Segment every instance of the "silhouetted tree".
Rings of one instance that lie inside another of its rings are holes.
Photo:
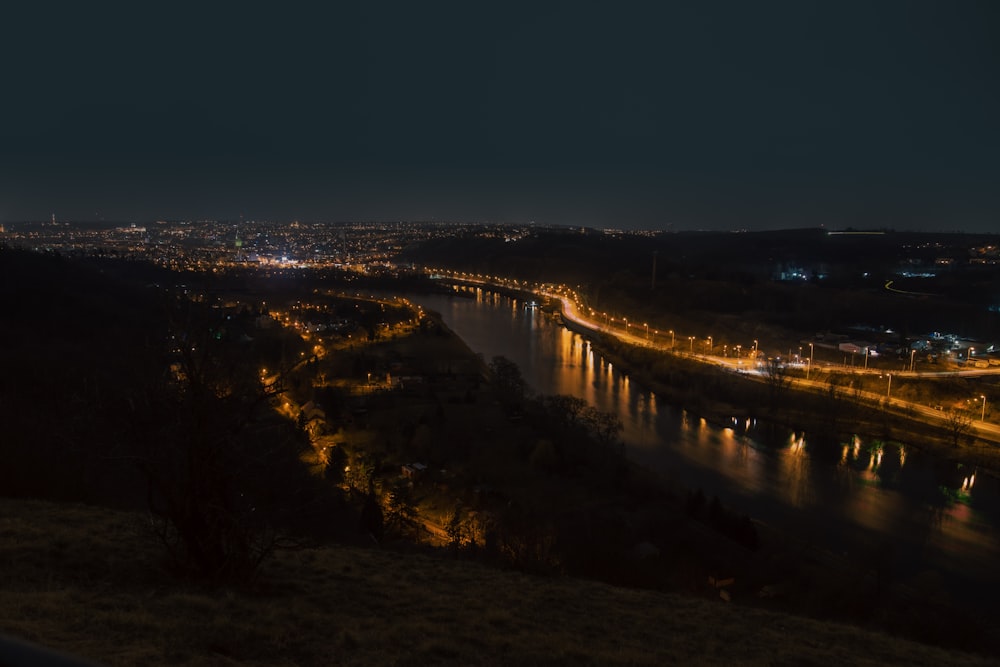
[[[549,419],[563,431],[568,431],[579,422],[581,416],[587,407],[586,400],[573,396],[561,395],[547,395],[542,398],[542,404]]]
[[[501,401],[510,407],[520,406],[524,399],[526,391],[526,384],[519,368],[514,362],[502,356],[495,356],[489,365],[493,386]]]
[[[501,514],[497,517],[493,529],[494,537],[500,556],[511,565],[525,571],[544,572],[555,570],[559,562],[555,552],[555,536],[552,524],[537,512],[524,509],[513,503]]]
[[[559,455],[552,441],[547,439],[539,439],[536,443],[529,457],[529,462],[532,467],[543,472],[549,473],[554,471],[559,466]]]
[[[766,382],[768,388],[769,406],[771,410],[775,410],[784,396],[789,386],[791,381],[788,375],[786,365],[778,358],[772,357],[767,359],[762,365],[763,376]]]
[[[703,491],[700,487],[696,490],[687,492],[685,507],[686,512],[691,516],[698,519],[703,513],[706,503],[706,499]]]
[[[152,526],[177,565],[214,581],[240,581],[252,576],[259,564],[284,542],[279,532],[302,506],[317,498],[318,488],[298,458],[308,444],[299,429],[273,413],[268,402],[282,391],[280,377],[261,377],[255,365],[246,364],[245,350],[210,336],[205,313],[194,304],[176,303],[170,312],[172,348],[162,359],[167,372],[139,387],[128,400],[127,411],[131,424],[128,445],[147,484],[147,500]]]
[[[412,494],[408,483],[404,481],[392,486],[386,494],[383,500],[383,510],[384,524],[386,528],[400,534],[413,529],[417,516],[417,511],[412,499]]]
[[[589,430],[602,446],[611,450],[615,444],[619,444],[619,434],[624,430],[624,426],[620,418],[614,413],[601,411],[593,407],[589,406],[583,411],[582,420]]]
[[[457,501],[454,507],[445,530],[448,537],[448,545],[451,549],[456,550],[460,549],[468,540],[468,531],[463,519],[463,506],[461,501]]]
[[[966,411],[951,408],[945,414],[945,427],[953,447],[957,448],[964,441],[969,440],[972,429],[973,420],[970,414]]]
[[[384,517],[383,512],[373,492],[365,495],[360,518],[360,530],[365,533],[371,536],[376,542],[381,540],[384,532]]]

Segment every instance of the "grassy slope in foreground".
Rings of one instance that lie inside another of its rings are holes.
[[[283,553],[266,567],[261,581],[253,591],[207,590],[174,581],[155,567],[157,547],[138,538],[142,515],[71,505],[0,499],[0,632],[111,665],[154,664],[196,665],[431,664],[491,665],[546,664],[935,665],[986,665],[987,659],[946,651],[846,626],[728,605],[718,601],[617,588],[589,581],[528,576],[446,558],[371,549],[332,547]]]

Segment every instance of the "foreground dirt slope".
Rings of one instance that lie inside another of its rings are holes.
[[[211,590],[175,581],[156,567],[157,548],[142,537],[142,516],[87,507],[31,501],[0,500],[0,632],[109,665],[426,665],[580,665],[977,665],[998,664],[988,659],[943,650],[843,626],[730,605],[723,602],[624,589],[574,579],[533,577],[440,557],[361,548],[333,547],[285,553],[269,565],[253,590]]]

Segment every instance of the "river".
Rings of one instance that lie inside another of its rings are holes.
[[[407,295],[411,300],[441,314],[445,323],[486,361],[499,354],[517,363],[532,391],[542,394],[566,394],[580,397],[598,409],[617,413],[624,425],[623,437],[628,458],[686,487],[703,489],[707,496],[717,495],[725,504],[819,548],[851,558],[889,558],[893,580],[907,582],[932,570],[956,599],[983,602],[983,589],[1000,583],[1000,487],[997,478],[956,462],[937,460],[915,447],[859,440],[823,448],[810,442],[808,433],[773,432],[746,415],[734,415],[729,425],[715,425],[664,401],[637,384],[594,351],[586,338],[563,327],[556,319],[515,299],[476,289],[469,296]]]

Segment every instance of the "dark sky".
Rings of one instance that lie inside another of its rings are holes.
[[[303,220],[485,220],[645,228],[708,229],[843,226],[1000,231],[1000,2],[955,0],[763,1],[499,3],[459,2],[257,3],[51,2],[39,1],[4,9],[0,29],[0,222],[41,218],[131,220],[193,218]]]

